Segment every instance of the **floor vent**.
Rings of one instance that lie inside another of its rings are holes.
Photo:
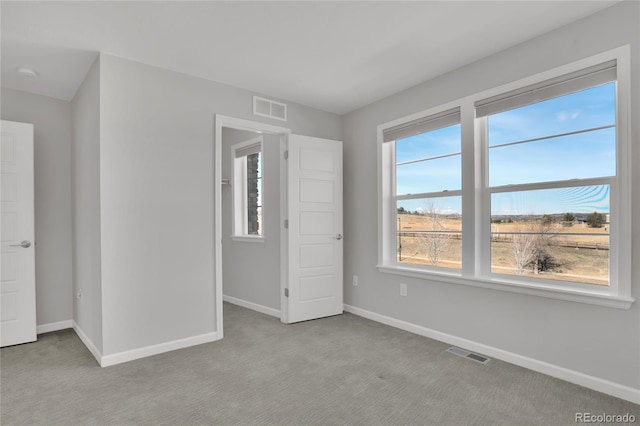
[[[284,121],[288,120],[287,119],[287,105],[282,103],[267,99],[256,96],[253,97],[253,111],[254,115],[262,116]]]
[[[490,359],[482,355],[468,351],[464,349],[456,347],[451,347],[446,351],[452,353],[461,357],[467,358],[479,363],[486,364],[488,363]]]

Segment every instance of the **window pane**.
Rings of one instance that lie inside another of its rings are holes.
[[[251,154],[246,157],[247,165],[247,176],[246,180],[247,188],[247,234],[252,235],[262,235],[261,204],[261,194],[262,190],[261,185],[261,166],[260,168],[261,153],[257,153],[255,154]]]
[[[548,136],[604,126],[615,125],[616,98],[615,82],[607,84],[507,111],[489,116],[488,121],[489,146]]]
[[[256,235],[258,235],[262,236],[263,234],[263,223],[262,206],[258,206],[256,210],[257,219],[258,227]]]
[[[457,124],[395,141],[396,157],[396,195],[418,194],[448,190],[459,190],[461,186],[461,124]]]
[[[417,194],[435,192],[446,190],[457,190],[461,189],[461,155],[454,156],[423,161],[396,166],[396,195]]]
[[[435,198],[397,201],[397,263],[415,264],[457,269],[461,269],[462,235],[461,208],[461,197],[441,197]]]
[[[510,274],[549,279],[605,285],[609,285],[609,234],[610,228],[609,197],[610,189],[608,185],[592,186],[491,194],[491,271],[495,273]]]
[[[459,124],[447,127],[431,131],[395,141],[396,155],[396,163],[401,163],[416,160],[430,158],[438,156],[459,153],[461,152],[461,127]]]
[[[614,127],[601,130],[513,145],[502,146],[489,149],[489,186],[554,181],[597,177],[616,176],[616,132]]]

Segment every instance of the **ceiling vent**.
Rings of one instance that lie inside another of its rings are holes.
[[[287,105],[282,103],[271,100],[255,96],[253,98],[253,111],[254,115],[271,118],[283,121],[287,121]]]

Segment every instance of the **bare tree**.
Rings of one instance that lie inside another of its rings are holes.
[[[435,208],[432,202],[425,214],[428,219],[428,227],[430,227],[425,234],[422,235],[423,242],[427,256],[433,266],[438,266],[442,253],[447,249],[450,244],[452,239],[452,235],[446,232],[442,232],[447,230],[446,226],[442,223],[441,216]]]
[[[513,261],[517,275],[522,275],[526,266],[530,264],[535,258],[535,235],[527,233],[519,233],[513,235],[511,246]]]
[[[545,220],[539,220],[529,224],[526,228],[525,232],[514,234],[512,239],[511,248],[513,258],[513,262],[517,275],[522,275],[527,266],[532,265],[534,273],[538,275],[539,271],[547,269],[552,259],[551,252],[551,247],[553,244],[553,236],[550,232],[552,226],[552,222]]]
[[[552,255],[551,248],[554,244],[553,235],[550,231],[553,225],[553,221],[545,220],[535,222],[531,226],[531,231],[536,233],[535,234],[533,269],[534,273],[536,274],[549,268],[552,261]]]

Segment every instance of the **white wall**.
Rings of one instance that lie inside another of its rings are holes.
[[[39,326],[69,320],[73,318],[72,291],[71,202],[71,129],[70,125],[71,109],[70,103],[65,101],[6,88],[2,88],[1,94],[2,104],[2,119],[34,124],[35,189],[36,293],[37,322]]]
[[[231,237],[233,231],[232,214],[232,193],[233,189],[231,185],[223,187],[222,196],[222,249],[223,295],[264,306],[276,310],[280,310],[280,160],[280,139],[277,135],[265,135],[263,141],[263,201],[264,239],[260,242],[234,241]],[[231,156],[231,145],[255,138],[258,134],[234,129],[222,128],[222,177],[233,181],[233,172]]]
[[[637,118],[640,114],[640,38],[638,21],[640,2],[625,2],[597,14],[360,109],[344,117],[345,229],[345,303],[440,332],[467,339],[625,386],[640,390],[640,301],[635,302],[630,310],[621,310],[518,294],[383,274],[376,270],[378,237],[376,214],[370,214],[378,210],[376,169],[377,165],[376,128],[379,124],[414,113],[626,44],[632,43],[632,97],[633,191],[633,218],[640,218],[640,130]],[[640,220],[633,223],[633,258],[638,260],[640,252]],[[633,296],[640,300],[640,262],[635,262],[633,273]],[[408,297],[399,297],[400,282],[408,284]],[[360,281],[357,287],[350,285],[352,274],[359,274]]]
[[[100,63],[99,57],[93,64],[71,103],[72,109],[71,125],[72,131],[72,166],[71,170],[73,218],[73,257],[74,295],[81,291],[82,298],[73,297],[74,307],[74,320],[76,325],[95,347],[100,352],[103,348],[102,318],[100,226]]]
[[[341,138],[341,121],[338,116],[289,103],[288,123],[254,117],[252,113],[252,92],[106,55],[101,55],[101,114],[100,169],[104,351],[106,355],[215,332],[213,204],[213,163],[214,117],[215,113],[288,127],[297,133],[335,139]]]

